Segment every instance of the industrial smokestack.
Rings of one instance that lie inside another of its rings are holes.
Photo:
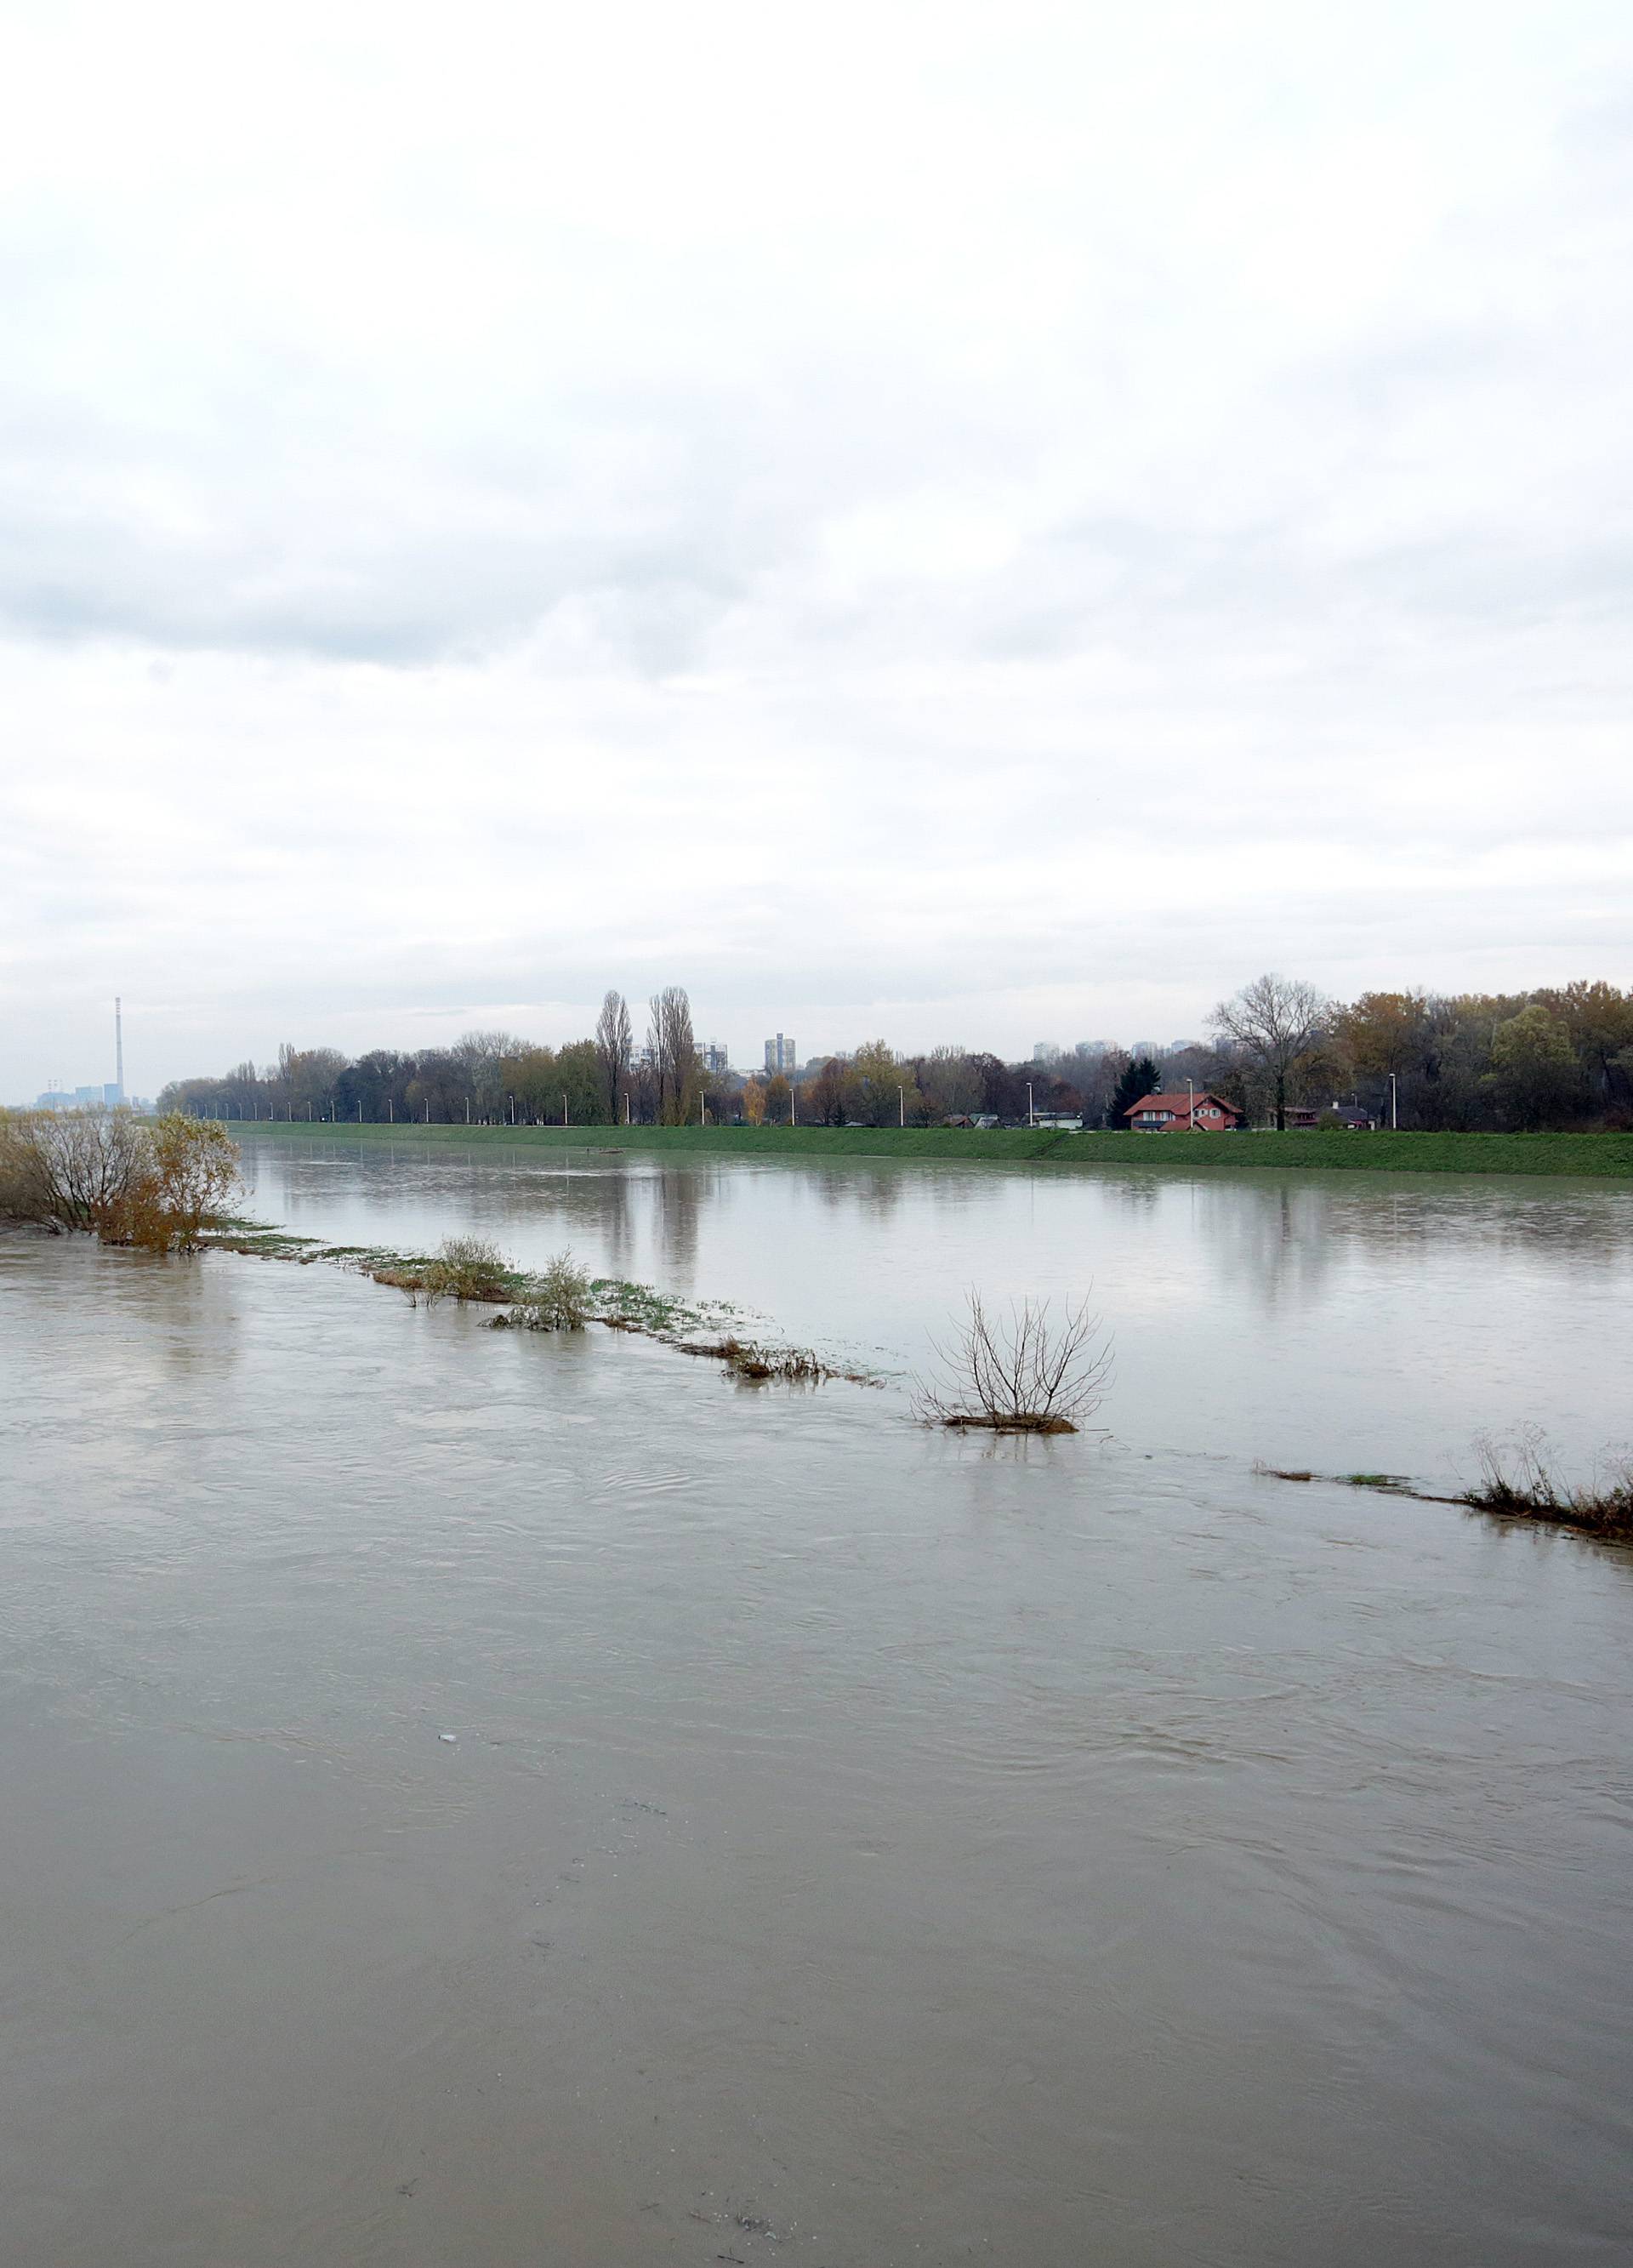
[[[125,1100],[122,1049],[122,1008],[120,996],[115,998],[116,1091],[118,1103],[122,1105]]]

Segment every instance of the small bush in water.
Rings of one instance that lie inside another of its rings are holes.
[[[415,1289],[430,1305],[445,1297],[462,1301],[503,1299],[508,1295],[510,1270],[504,1256],[491,1243],[471,1236],[445,1239],[438,1255],[426,1263]]]
[[[967,1319],[949,1344],[938,1347],[943,1376],[915,1386],[915,1412],[924,1422],[953,1428],[973,1427],[1004,1432],[1074,1433],[1100,1404],[1112,1370],[1111,1344],[1100,1319],[1083,1303],[1067,1306],[1063,1323],[1052,1324],[1048,1300],[1028,1297],[1012,1305],[1007,1321],[990,1313],[974,1288],[967,1294]]]
[[[554,1256],[541,1274],[535,1279],[527,1296],[512,1311],[511,1321],[519,1327],[544,1330],[583,1330],[590,1316],[591,1284],[586,1271],[574,1263],[570,1249]]]

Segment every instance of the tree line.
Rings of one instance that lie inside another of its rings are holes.
[[[624,996],[609,990],[593,1034],[554,1049],[501,1030],[473,1030],[448,1048],[375,1050],[353,1059],[333,1049],[282,1047],[276,1064],[241,1064],[223,1077],[179,1080],[165,1089],[159,1108],[207,1117],[588,1124],[728,1122],[924,1126],[966,1116],[1024,1124],[1031,1116],[1081,1116],[1085,1124],[1122,1126],[1124,1111],[1148,1092],[1210,1088],[1254,1124],[1285,1125],[1288,1110],[1343,1101],[1366,1110],[1381,1123],[1434,1130],[1508,1130],[1602,1126],[1633,1130],[1633,992],[1598,980],[1505,995],[1372,991],[1343,1004],[1297,980],[1268,974],[1214,1010],[1208,1038],[1161,1051],[1082,1047],[1019,1064],[953,1044],[904,1055],[882,1038],[807,1063],[794,1079],[708,1069],[696,1045],[688,991],[673,985],[651,997],[641,1041]]]

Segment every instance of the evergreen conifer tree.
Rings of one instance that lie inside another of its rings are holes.
[[[1105,1123],[1108,1128],[1128,1130],[1128,1122],[1124,1113],[1146,1094],[1158,1090],[1160,1076],[1159,1068],[1151,1057],[1143,1056],[1132,1060],[1122,1074],[1107,1111]]]

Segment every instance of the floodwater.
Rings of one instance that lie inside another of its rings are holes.
[[[983,1443],[914,1427],[901,1387],[751,1388],[639,1338],[497,1334],[345,1273],[221,1256],[172,1263],[20,1234],[0,1240],[0,2257],[21,2268],[616,2268],[795,2258],[822,2268],[989,2260],[1029,2268],[1622,2263],[1632,2250],[1633,2036],[1626,1971],[1633,1882],[1633,1554],[1411,1500],[1256,1476],[1253,1461],[1451,1476],[1479,1428],[1536,1420],[1579,1459],[1629,1431],[1633,1197],[1590,1184],[1169,1178],[879,1166],[660,1168],[636,1159],[325,1152],[254,1146],[252,1210],[316,1235],[416,1248],[472,1229],[530,1261],[569,1244],[593,1267],[761,1311],[766,1329],[903,1373],[922,1365],[965,1288],[1093,1294],[1117,1337],[1106,1439]]]

